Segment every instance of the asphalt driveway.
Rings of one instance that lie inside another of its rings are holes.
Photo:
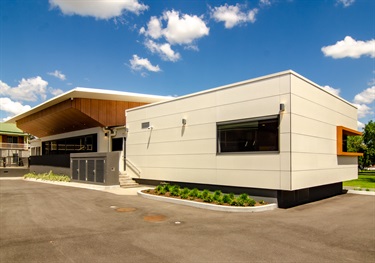
[[[347,194],[292,208],[259,213],[231,213],[212,211],[149,200],[133,195],[119,195],[98,191],[19,180],[0,180],[0,263],[15,262],[375,262],[375,196],[370,196]]]

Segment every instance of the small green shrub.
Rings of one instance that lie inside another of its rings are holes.
[[[200,192],[199,191],[197,188],[195,188],[191,190],[190,191],[188,194],[189,197],[193,198],[193,199],[198,197]]]
[[[220,190],[216,190],[213,195],[213,200],[217,202],[221,202],[222,196],[222,192]]]
[[[172,196],[179,196],[180,194],[180,186],[176,185],[172,185],[174,186],[170,187],[170,192]]]
[[[189,188],[185,187],[182,190],[179,185],[171,185],[167,183],[162,183],[155,188],[155,193],[160,195],[164,195],[169,192],[171,196],[179,196],[183,199],[187,199],[192,200],[197,199],[201,199],[205,202],[210,203],[214,202],[214,203],[222,205],[223,204],[228,204],[232,206],[254,206],[256,203],[256,201],[248,196],[248,194],[244,193],[240,195],[236,198],[236,196],[232,193],[227,194],[223,194],[220,190],[216,190],[213,194],[207,189],[200,191],[196,188],[190,190]],[[267,204],[262,200],[258,202],[261,204]],[[34,176],[32,173],[30,176]]]
[[[230,204],[232,200],[232,199],[229,194],[225,194],[224,196],[223,194],[222,201],[223,203]]]
[[[49,171],[49,173],[38,174],[34,173],[29,173],[24,175],[24,178],[31,178],[44,180],[49,181],[55,181],[66,182],[70,182],[70,177],[65,175],[55,174],[51,171]]]
[[[213,195],[210,193],[208,193],[203,199],[204,202],[208,202],[209,203],[213,202],[214,198],[213,200]]]
[[[244,201],[245,203],[248,199],[249,198],[247,194],[245,193],[241,194],[238,198],[238,199]]]
[[[165,189],[165,192],[170,192],[170,189],[173,187],[171,185],[167,183],[168,184],[164,184],[163,187],[164,191]]]
[[[165,188],[163,186],[160,190],[159,192],[158,190],[158,194],[161,195],[165,195],[167,192]]]
[[[202,199],[204,200],[210,193],[211,192],[207,189],[204,189],[201,194]]]
[[[190,190],[186,187],[181,190],[181,195],[188,195]]]
[[[156,192],[160,192],[163,188],[163,185],[159,184],[155,189]]]
[[[250,198],[248,198],[247,202],[248,206],[255,206],[256,202],[254,199]]]
[[[259,204],[264,205],[267,203],[263,200],[261,200],[260,199]]]

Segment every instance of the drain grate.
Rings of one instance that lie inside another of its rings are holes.
[[[150,222],[159,222],[164,221],[168,218],[166,216],[162,215],[150,215],[148,216],[144,216],[144,220]]]
[[[136,208],[128,207],[124,207],[126,208],[120,208],[114,209],[118,212],[132,212],[136,211]]]

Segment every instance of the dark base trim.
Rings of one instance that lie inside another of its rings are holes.
[[[337,195],[343,194],[343,189],[342,182],[337,183],[308,188],[292,191],[287,191],[279,190],[277,198],[278,200],[278,204],[279,208],[287,208],[307,203],[316,201]]]
[[[343,193],[342,182],[314,187],[291,191],[279,190],[261,189],[255,188],[237,187],[217,185],[204,184],[167,181],[133,178],[138,184],[153,185],[158,185],[161,183],[178,184],[180,187],[197,188],[201,190],[207,189],[211,191],[220,190],[224,193],[232,193],[236,194],[247,193],[255,199],[258,200],[263,200],[267,202],[277,202],[279,208],[288,208],[311,202],[338,195]]]

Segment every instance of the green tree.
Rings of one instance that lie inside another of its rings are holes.
[[[364,157],[363,155],[364,162],[364,166],[369,166],[375,164],[375,121],[374,123],[371,119],[368,124],[366,124],[362,135],[363,139],[363,143],[366,145],[366,149],[364,152]]]
[[[358,158],[358,164],[363,167],[367,167],[375,164],[375,122],[371,121],[367,124],[366,124],[363,131],[362,136],[349,136],[347,142],[348,152],[360,152],[364,155]]]

